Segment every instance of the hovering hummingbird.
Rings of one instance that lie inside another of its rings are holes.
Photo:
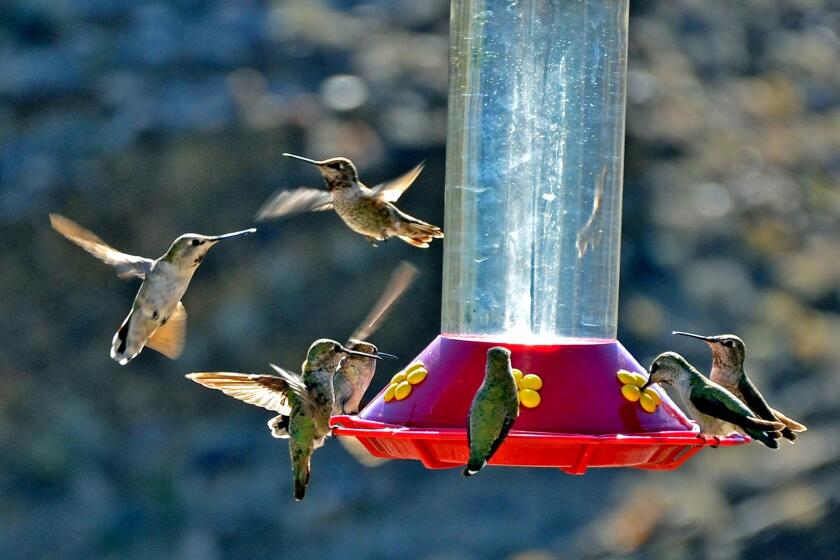
[[[357,413],[362,398],[374,377],[376,359],[383,357],[396,358],[392,355],[378,351],[376,346],[363,340],[372,334],[387,315],[393,305],[418,274],[417,269],[407,262],[402,262],[392,275],[388,285],[377,303],[345,345],[345,349],[362,354],[348,353],[333,377],[333,404],[332,415]],[[195,377],[189,377],[199,382],[210,380],[218,384],[213,386],[238,399],[280,413],[267,422],[273,437],[283,439],[289,437],[289,421],[290,409],[277,400],[280,396],[274,384],[275,377],[270,376],[224,373],[225,378],[211,378],[209,374],[200,374],[202,381]],[[366,466],[377,466],[385,460],[372,457],[356,439],[347,437],[338,439],[349,453]],[[305,360],[302,369],[307,368]]]
[[[189,233],[178,237],[163,256],[155,260],[120,252],[107,244],[94,234],[67,218],[57,214],[50,214],[51,225],[56,231],[100,260],[115,267],[119,276],[124,279],[138,277],[143,281],[133,303],[131,310],[113,338],[110,356],[121,365],[128,364],[146,345],[173,360],[182,354],[186,331],[187,314],[181,300],[197,268],[211,247],[221,240],[255,232],[254,228],[217,236],[209,236]]]
[[[284,152],[284,156],[294,158],[317,166],[324,180],[327,190],[308,188],[281,191],[272,196],[261,208],[256,215],[257,221],[312,211],[334,210],[350,229],[364,236],[375,246],[377,241],[383,241],[395,236],[416,247],[427,248],[432,238],[443,238],[444,234],[440,228],[415,218],[399,210],[394,204],[424,168],[422,163],[396,179],[368,188],[359,179],[355,165],[347,158],[339,157],[318,161]]]
[[[672,385],[680,395],[693,419],[699,424],[702,434],[713,436],[717,438],[728,436],[736,432],[742,432],[774,449],[778,448],[779,431],[785,427],[781,422],[760,419],[742,402],[729,391],[704,376],[681,356],[672,352],[666,352],[659,355],[650,366],[650,375],[642,390],[654,383],[664,383]]]
[[[730,334],[711,336],[705,336],[679,331],[673,331],[675,335],[687,336],[705,341],[712,348],[713,362],[710,374],[711,379],[731,392],[740,399],[754,412],[756,416],[766,420],[782,422],[785,426],[781,432],[782,436],[792,442],[797,438],[796,432],[802,432],[807,431],[807,427],[770,407],[767,402],[746,374],[743,367],[746,353],[744,341],[737,336]]]
[[[274,436],[288,438],[294,482],[294,496],[297,501],[303,500],[310,475],[310,461],[315,449],[319,449],[330,432],[329,421],[334,405],[333,377],[347,355],[361,355],[375,360],[379,357],[374,354],[367,354],[347,349],[335,340],[319,339],[309,347],[301,375],[287,371],[271,363],[277,375],[252,375],[239,373],[217,372],[190,373],[186,377],[204,386],[219,390],[237,399],[278,412],[279,416],[268,422]]]
[[[470,408],[467,424],[467,434],[469,446],[469,459],[467,467],[462,473],[466,476],[475,475],[482,469],[502,444],[518,415],[519,409],[519,402],[516,384],[511,365],[511,351],[502,347],[493,347],[488,350],[484,380],[476,394]]]

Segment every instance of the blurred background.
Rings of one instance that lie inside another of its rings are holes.
[[[748,344],[748,370],[772,403],[810,426],[797,443],[774,452],[759,446],[704,451],[677,472],[593,471],[580,478],[538,469],[489,469],[467,483],[457,471],[427,471],[417,462],[392,462],[372,471],[359,465],[333,440],[315,455],[307,500],[292,502],[287,446],[267,434],[268,413],[190,383],[182,375],[205,368],[264,373],[269,361],[296,368],[313,338],[346,338],[373,304],[399,260],[409,259],[424,272],[373,342],[408,361],[439,332],[441,242],[422,252],[394,240],[373,250],[331,214],[315,214],[264,224],[257,235],[217,246],[202,266],[184,300],[190,314],[187,350],[177,362],[147,350],[126,368],[108,359],[110,341],[138,288],[49,229],[48,212],[66,214],[124,251],[157,258],[181,232],[220,233],[248,226],[261,202],[278,188],[321,184],[315,170],[280,157],[280,152],[352,157],[369,185],[391,177],[426,159],[426,170],[401,200],[406,212],[442,224],[448,51],[447,0],[170,0],[9,0],[0,4],[0,518],[0,558],[164,558],[191,559],[321,557],[532,560],[630,555],[657,558],[836,558],[840,553],[840,376],[836,375],[840,351],[840,3],[833,0],[641,0],[631,2],[629,89],[619,338],[644,364],[663,349],[675,349],[706,369],[710,358],[705,345],[670,336],[671,329],[739,333]],[[371,395],[403,362],[381,364]]]

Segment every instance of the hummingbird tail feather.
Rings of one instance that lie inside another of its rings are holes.
[[[788,417],[782,413],[774,409],[770,409],[779,422],[783,423],[788,431],[793,432],[803,432],[807,431],[807,427],[805,425],[798,422]]]
[[[474,475],[478,473],[486,464],[486,460],[477,461],[471,459],[466,467],[463,472],[464,476],[469,477]]]
[[[415,246],[425,248],[432,239],[444,237],[443,231],[438,227],[404,214],[396,225],[394,234],[404,241]]]
[[[779,449],[779,444],[777,440],[780,436],[779,432],[769,432],[749,429],[745,430],[748,435],[755,440],[759,441],[769,448],[774,449]]]
[[[289,434],[288,430],[289,422],[289,416],[279,415],[266,422],[269,428],[273,437],[280,439],[289,439]]]
[[[122,324],[115,335],[112,340],[112,345],[110,353],[110,357],[121,365],[125,365],[139,353],[142,348],[142,344],[135,349],[136,344],[130,344],[128,339],[137,337],[131,337],[132,331],[132,318],[134,311],[132,310]]]
[[[786,426],[780,422],[766,420],[750,416],[744,416],[741,423],[744,429],[750,429],[755,431],[770,432],[774,431],[779,432]]]
[[[310,467],[307,460],[307,464],[302,467],[296,474],[294,482],[294,496],[296,501],[301,501],[304,499],[311,472]]]

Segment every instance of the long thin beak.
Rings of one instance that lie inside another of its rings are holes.
[[[218,241],[229,238],[241,236],[257,232],[256,228],[250,228],[248,229],[239,231],[225,234],[212,237],[211,240],[214,241]]]
[[[399,359],[397,356],[389,353],[381,352],[382,351],[378,352],[378,356],[381,357],[392,359]]]
[[[343,348],[341,351],[348,355],[353,355],[367,357],[375,359],[382,359],[379,355],[362,352]]]
[[[288,157],[306,162],[315,165],[320,165],[323,163],[318,161],[314,160],[301,156],[289,153],[283,153],[282,155],[286,157]]]
[[[677,335],[690,337],[702,340],[706,342],[714,342],[714,337],[706,336],[690,333],[679,331],[673,331],[672,334]]]
[[[651,383],[650,379],[648,379],[640,388],[641,391],[643,391],[648,387],[655,383]]]

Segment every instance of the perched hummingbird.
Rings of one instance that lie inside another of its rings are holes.
[[[758,419],[753,412],[731,392],[705,377],[684,358],[678,354],[671,352],[666,352],[659,355],[650,366],[650,377],[641,390],[654,383],[664,383],[672,385],[679,393],[693,419],[699,424],[702,434],[718,437],[725,437],[737,432],[745,433],[754,439],[773,449],[778,448],[779,431],[785,427],[781,422]]]
[[[350,229],[363,235],[375,246],[377,241],[383,241],[395,236],[416,247],[427,248],[432,238],[443,238],[444,234],[440,228],[415,218],[399,210],[394,204],[424,168],[422,163],[397,179],[369,188],[360,181],[355,165],[347,158],[339,157],[318,161],[291,154],[283,153],[288,156],[317,166],[324,180],[327,190],[304,188],[276,193],[258,211],[256,218],[262,220],[311,211],[320,211],[334,209]]]
[[[320,448],[330,433],[329,421],[334,405],[333,377],[347,355],[362,355],[374,359],[379,357],[374,354],[365,354],[345,348],[335,340],[319,339],[309,347],[301,376],[271,364],[278,375],[251,375],[239,373],[215,372],[192,373],[185,376],[204,386],[219,390],[242,401],[280,413],[268,423],[275,437],[288,437],[291,462],[294,480],[294,496],[297,501],[303,500],[310,475],[310,460],[314,450]]]
[[[519,402],[516,384],[511,365],[511,351],[502,347],[493,347],[488,350],[484,381],[478,390],[470,407],[467,424],[467,434],[469,446],[469,459],[467,467],[462,473],[466,476],[475,475],[482,469],[502,444],[518,415],[519,409]]]
[[[349,338],[345,346],[350,349],[386,357],[393,357],[392,355],[379,352],[376,346],[366,341],[379,327],[397,301],[418,275],[417,267],[403,261],[392,274],[387,286],[378,300],[367,316]],[[356,414],[359,410],[360,403],[375,374],[376,360],[361,356],[348,356],[334,379],[336,399],[334,414]]]
[[[756,416],[766,420],[782,422],[785,426],[781,432],[782,436],[792,442],[797,438],[796,432],[803,432],[807,430],[806,426],[789,418],[780,412],[770,407],[767,402],[746,374],[743,367],[745,359],[745,344],[737,335],[727,334],[712,336],[705,336],[677,331],[672,334],[696,338],[704,341],[712,348],[713,362],[710,374],[711,380],[726,388],[740,399],[754,412]]]
[[[155,260],[123,253],[111,247],[94,234],[65,217],[55,214],[50,214],[51,225],[56,231],[100,260],[115,267],[120,278],[138,277],[143,280],[129,313],[113,338],[110,357],[124,366],[147,346],[172,359],[177,358],[182,352],[185,338],[187,314],[181,300],[197,268],[211,247],[221,240],[255,232],[254,228],[217,236],[209,236],[189,233],[178,237],[163,256]]]

